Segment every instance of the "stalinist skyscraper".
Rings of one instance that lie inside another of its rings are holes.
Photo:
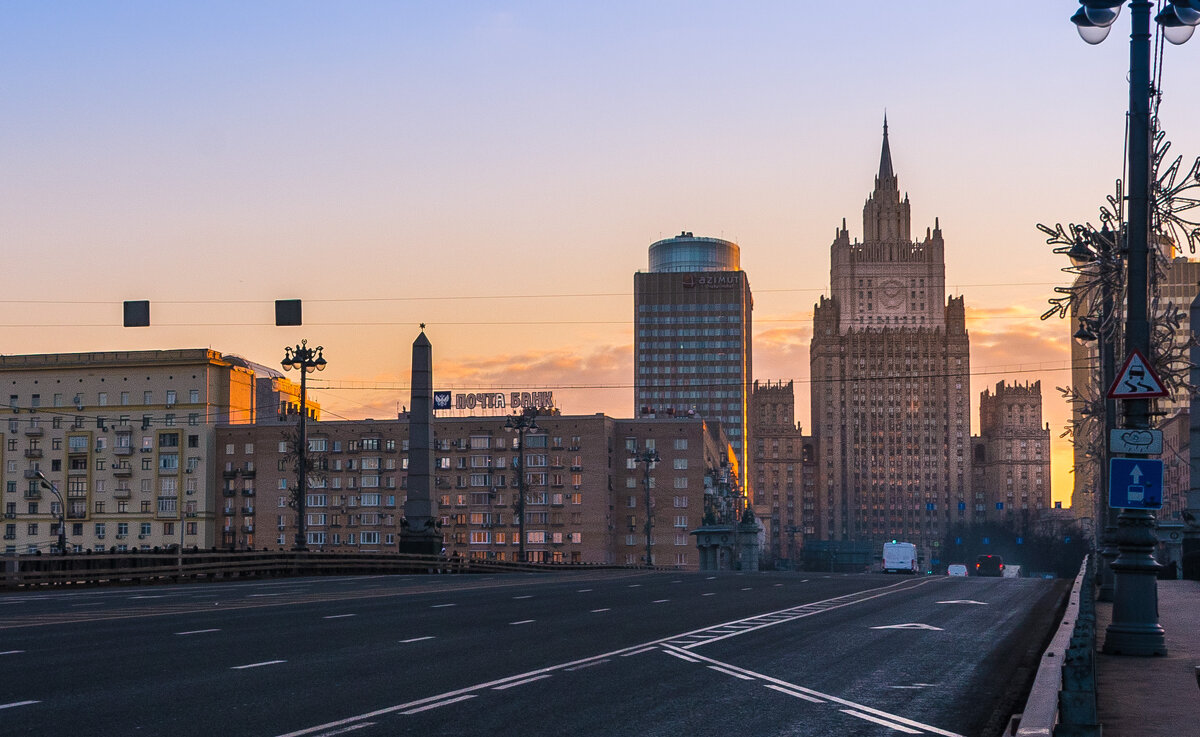
[[[816,305],[810,354],[812,424],[818,458],[818,539],[880,542],[894,538],[916,543],[927,553],[952,522],[970,520],[970,465],[969,345],[962,297],[946,297],[943,235],[936,221],[919,242],[911,238],[910,200],[901,197],[892,162],[885,119],[882,151],[874,188],[863,209],[863,242],[852,241],[844,220],[831,247],[831,294]]]

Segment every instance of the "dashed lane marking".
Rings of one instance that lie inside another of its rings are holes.
[[[221,631],[217,628],[211,628],[209,629],[205,629],[189,631],[177,632],[174,634],[182,636],[215,632]]]
[[[231,667],[231,669],[237,670],[254,668],[268,666],[288,662],[285,660],[274,660],[270,661],[265,661],[257,663]]]
[[[711,669],[737,678],[743,680],[754,680],[754,678],[716,665],[708,665],[707,667]]]
[[[442,603],[444,604],[432,605],[431,604],[431,608],[440,608],[453,607],[458,605],[454,603]]]
[[[411,638],[399,641],[401,643],[411,643],[435,639],[435,636],[423,636],[419,637]]]
[[[0,704],[0,710],[5,709],[40,703],[40,701],[34,700],[27,700],[25,701],[15,702],[7,704]]]
[[[331,619],[348,618],[358,616],[353,613],[346,613],[348,614],[332,615],[328,615],[323,617],[323,619]]]
[[[599,613],[603,612],[610,611],[610,608],[601,608],[597,609],[591,610],[591,613]]]
[[[535,622],[537,620],[531,619],[522,620],[518,621],[510,622],[510,625],[521,625]]]

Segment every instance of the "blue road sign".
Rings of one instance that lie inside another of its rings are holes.
[[[1163,462],[1159,459],[1135,458],[1112,458],[1110,462],[1109,485],[1109,506],[1115,508],[1142,509],[1160,509],[1162,505],[1163,475]]]

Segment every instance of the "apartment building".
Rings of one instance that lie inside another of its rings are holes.
[[[0,506],[3,510],[3,552],[12,554],[57,552],[61,516],[68,549],[74,552],[160,548],[178,544],[208,548],[216,541],[214,505],[208,491],[213,487],[213,428],[219,423],[251,423],[257,418],[256,374],[270,371],[237,357],[205,349],[18,355],[0,357],[0,379],[8,394],[7,421],[0,420]]]

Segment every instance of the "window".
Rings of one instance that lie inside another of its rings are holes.
[[[688,440],[685,438],[675,438],[674,441],[674,450],[687,450],[688,446]]]
[[[359,535],[360,544],[368,545],[369,544],[379,544],[379,531],[362,531]]]

